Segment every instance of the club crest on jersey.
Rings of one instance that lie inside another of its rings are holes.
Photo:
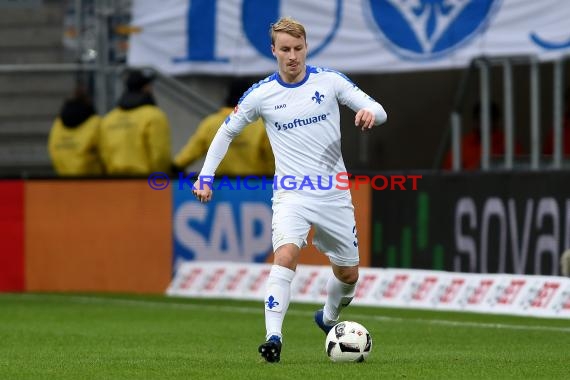
[[[317,90],[314,95],[311,99],[317,103],[317,104],[321,104],[325,97],[325,95],[324,94],[320,94]]]

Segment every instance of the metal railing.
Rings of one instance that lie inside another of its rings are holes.
[[[564,93],[565,73],[564,69],[566,62],[570,61],[570,55],[565,55],[559,59],[554,63],[553,78],[553,133],[554,137],[553,154],[553,159],[552,163],[554,168],[558,169],[562,167],[563,163],[564,149],[563,143],[564,139],[563,118],[564,106],[563,102],[565,94]]]
[[[116,2],[109,0],[76,0],[71,2],[81,11],[74,14],[73,18],[66,21],[78,31],[77,39],[75,63],[0,64],[0,75],[9,76],[19,74],[39,75],[60,74],[69,75],[70,82],[66,81],[69,86],[83,85],[92,97],[97,110],[101,114],[105,114],[114,107],[124,89],[124,80],[125,70],[129,69],[125,63],[114,59],[115,55],[113,51],[110,31],[114,24],[113,12],[118,6]],[[178,79],[148,67],[139,67],[143,69],[151,69],[156,73],[155,90],[161,96],[166,97],[191,117],[195,116],[201,118],[219,109],[219,104],[209,99],[199,92]],[[26,149],[17,151],[4,148],[5,157],[3,168],[10,168],[10,173],[25,173],[27,167],[41,168],[50,166],[43,145],[40,154],[28,154]],[[10,141],[22,142],[18,147],[28,147],[26,131],[15,129],[0,131],[3,139],[10,135]],[[73,95],[73,88],[61,87],[62,98]],[[87,45],[85,34],[89,34],[92,38]],[[89,27],[89,33],[82,33]],[[8,146],[6,139],[3,148]],[[42,128],[42,139],[45,132]]]
[[[98,109],[102,113],[106,113],[113,107],[121,92],[123,87],[123,83],[122,78],[128,67],[124,65],[106,66],[102,68],[95,64],[67,63],[54,63],[52,64],[4,64],[0,65],[0,74],[33,73],[91,73],[101,75],[103,84],[95,87],[94,93],[92,94]],[[203,117],[213,112],[219,108],[219,104],[215,102],[211,101],[195,90],[174,77],[167,75],[151,67],[140,67],[140,69],[150,69],[154,71],[157,77],[156,84],[165,95],[180,105],[199,116]]]
[[[125,38],[116,29],[121,26],[129,30],[128,25],[122,25],[130,19],[130,8],[131,0],[75,0],[69,3],[72,7],[74,17],[70,21],[78,32],[76,38],[77,60],[82,63],[85,59],[90,60],[91,64],[83,67],[93,72],[95,85],[94,96],[97,109],[103,112],[109,111],[114,105],[123,87],[122,75],[127,67],[124,63],[126,57],[118,58],[121,53],[117,52],[117,46],[112,42],[117,38]],[[206,99],[199,93],[180,81],[151,67],[157,73],[158,79],[156,83],[164,93],[176,102],[202,117],[216,110],[219,106]],[[90,42],[86,41],[87,34],[96,36]]]
[[[480,57],[473,60],[468,69],[464,70],[455,98],[450,120],[450,125],[442,141],[434,167],[439,169],[449,138],[449,131],[451,131],[452,171],[460,171],[462,153],[461,140],[463,128],[461,115],[472,80],[478,74],[481,110],[480,118],[481,124],[481,170],[487,171],[491,169],[491,82],[491,69],[498,66],[502,68],[502,81],[504,116],[504,128],[505,142],[502,169],[513,170],[515,161],[515,122],[514,101],[515,85],[513,77],[513,67],[523,65],[529,67],[530,135],[530,157],[528,165],[531,170],[537,170],[547,167],[554,169],[561,169],[563,164],[562,142],[564,137],[563,124],[563,117],[564,65],[570,56],[564,56],[554,62],[553,81],[553,117],[554,147],[552,163],[542,162],[541,125],[541,104],[540,62],[536,56],[528,56]]]

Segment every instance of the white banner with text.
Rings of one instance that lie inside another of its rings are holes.
[[[552,318],[570,318],[570,278],[554,276],[514,275],[502,274],[476,274],[435,271],[400,269],[360,268],[360,277],[353,302],[355,305],[457,311],[463,311]],[[186,262],[179,267],[166,293],[171,296],[217,298],[226,298],[263,301],[266,281],[271,269],[271,264],[255,264],[220,262]],[[327,266],[299,265],[292,284],[291,301],[313,303],[324,303],[326,298],[326,282],[332,270]]]
[[[275,64],[270,47],[269,26],[281,16],[292,16],[304,24],[307,30],[309,51],[308,63],[331,68],[349,73],[370,73],[466,67],[475,56],[533,55],[542,60],[551,60],[570,53],[570,1],[552,0],[322,0],[315,3],[302,0],[162,0],[133,0],[132,25],[137,32],[131,36],[128,61],[131,66],[153,66],[169,74],[196,73],[219,75],[262,75],[275,71]]]

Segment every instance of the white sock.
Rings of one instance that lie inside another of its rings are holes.
[[[338,280],[332,273],[327,282],[327,299],[323,309],[323,319],[326,325],[332,325],[338,322],[340,311],[345,307],[349,305],[355,293],[356,284],[347,284]]]
[[[273,335],[282,336],[282,324],[290,302],[290,292],[291,284],[296,272],[285,267],[277,265],[273,265],[268,278],[265,296],[265,311],[266,339]]]

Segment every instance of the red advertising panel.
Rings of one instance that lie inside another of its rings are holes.
[[[171,275],[172,236],[171,223],[171,192],[151,190],[146,180],[40,180],[28,182],[26,186],[26,257],[27,291],[95,291],[100,292],[161,293],[167,288]]]
[[[17,180],[2,180],[0,183],[0,292],[24,291],[24,225],[23,221],[24,215],[23,208],[24,196],[23,187],[24,189],[23,181]]]

